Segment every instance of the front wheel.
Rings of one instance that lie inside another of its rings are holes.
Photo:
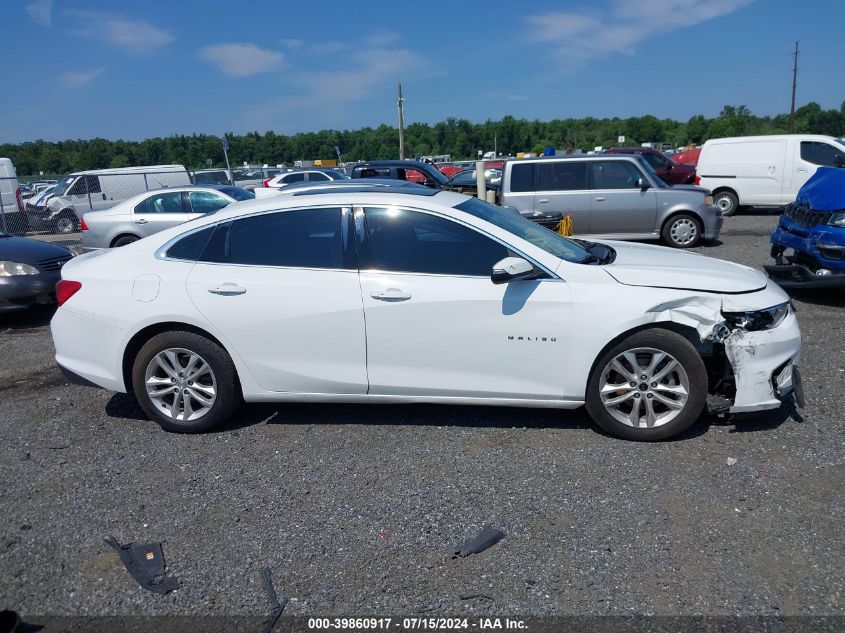
[[[588,383],[586,402],[587,412],[602,429],[615,436],[636,441],[652,441],[665,439],[683,432],[701,415],[705,404],[708,381],[704,364],[698,352],[689,341],[677,333],[660,329],[639,332],[612,346],[598,361]]]
[[[662,231],[662,235],[664,242],[673,247],[680,248],[691,248],[696,246],[701,242],[702,236],[702,226],[700,220],[692,214],[679,214],[671,218],[665,223]]]
[[[193,332],[173,331],[153,336],[140,350],[134,362],[132,376],[134,394],[144,411],[165,430],[184,433],[195,433],[207,431],[225,422],[241,402],[241,397],[234,365],[226,351],[214,342]]]
[[[69,213],[65,213],[57,218],[55,222],[55,228],[58,233],[65,234],[76,232],[78,224],[75,216]]]

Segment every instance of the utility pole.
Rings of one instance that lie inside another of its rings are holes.
[[[793,67],[793,78],[792,87],[791,106],[789,120],[789,125],[788,129],[790,134],[794,134],[795,118],[795,106],[797,82],[798,60],[799,49],[798,46],[798,41],[796,41],[793,56],[794,60]]]
[[[399,134],[399,160],[405,160],[404,135],[404,100],[401,83],[398,83],[398,103],[397,101],[398,108]]]

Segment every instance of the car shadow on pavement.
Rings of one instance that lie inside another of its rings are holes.
[[[788,292],[792,298],[802,303],[825,306],[836,307],[845,307],[845,293],[842,288],[820,289],[814,290],[800,289],[789,289]],[[800,306],[797,312],[800,320]]]
[[[37,305],[24,310],[4,313],[0,313],[0,332],[11,330],[23,330],[41,327],[49,325],[50,321],[56,310],[56,307],[52,305]]]

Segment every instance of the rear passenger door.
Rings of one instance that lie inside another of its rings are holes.
[[[646,176],[631,160],[596,160],[589,162],[589,174],[591,181],[591,196],[590,233],[596,235],[620,236],[625,235],[651,235],[656,232],[657,196],[653,188],[644,189],[637,183],[640,179],[649,182]],[[577,224],[574,231],[578,233]]]
[[[535,197],[535,208],[541,212],[559,213],[563,216],[571,215],[574,234],[590,234],[590,215],[591,207],[587,173],[587,164],[582,161],[568,161],[551,161],[537,163],[537,189]]]
[[[187,280],[188,293],[195,306],[214,327],[227,346],[238,354],[262,389],[274,392],[364,394],[367,390],[364,315],[354,245],[350,240],[351,214],[349,209],[333,207],[295,209],[242,217],[219,225]]]
[[[137,234],[141,237],[145,237],[184,222],[194,217],[186,207],[183,192],[158,191],[149,196],[137,204],[132,211],[131,220]]]

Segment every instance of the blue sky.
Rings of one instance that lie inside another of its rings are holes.
[[[434,122],[453,116],[479,121],[508,114],[529,119],[653,115],[687,120],[693,114],[716,115],[724,104],[747,105],[755,114],[776,114],[788,111],[792,42],[801,40],[798,103],[816,101],[826,108],[838,108],[845,97],[842,49],[845,1],[829,0],[613,0],[402,2],[374,0],[367,2],[312,2],[196,0],[95,1],[89,0],[5,0],[0,32],[4,85],[0,99],[0,142],[93,137],[136,139],[177,133],[272,130],[279,133],[396,124],[395,89],[401,79],[406,95],[406,121]]]

